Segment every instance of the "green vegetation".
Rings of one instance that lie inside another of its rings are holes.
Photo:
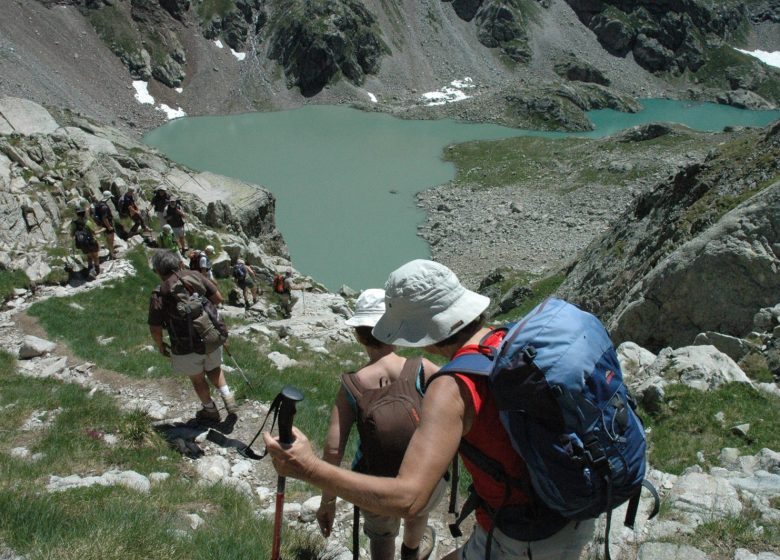
[[[0,300],[5,301],[14,296],[14,289],[18,288],[22,288],[26,289],[30,287],[31,282],[25,272],[20,270],[0,270]]]
[[[222,18],[228,13],[236,8],[234,0],[204,0],[197,5],[197,12],[202,22],[208,22],[215,16]]]
[[[749,88],[766,99],[776,103],[780,101],[780,71],[763,64],[753,57],[738,51],[727,45],[723,45],[707,51],[707,61],[697,72],[692,75],[698,82],[711,87],[728,90],[732,89],[730,82],[735,80],[749,84]]]
[[[118,6],[105,6],[99,9],[86,10],[85,15],[100,37],[113,52],[119,56],[140,51],[141,47],[140,37],[129,19]]]
[[[661,170],[663,165],[657,159],[658,150],[693,151],[702,149],[704,136],[696,133],[680,131],[643,142],[622,142],[609,139],[595,140],[576,138],[549,139],[536,137],[520,137],[501,140],[468,142],[449,147],[445,152],[444,159],[453,162],[457,168],[455,183],[476,188],[491,188],[519,185],[558,190],[564,192],[595,184],[610,186],[626,186]],[[613,161],[630,161],[631,165],[627,170],[609,164]]]
[[[763,448],[780,449],[780,435],[776,428],[780,422],[780,400],[762,393],[742,384],[730,384],[715,391],[703,392],[680,385],[672,385],[666,388],[666,404],[658,415],[642,414],[650,431],[650,460],[654,467],[666,472],[680,474],[686,467],[697,463],[697,452],[701,451],[710,463],[717,465],[717,458],[724,447],[738,448],[742,454],[754,454]],[[743,423],[750,423],[748,438],[731,433],[731,427]],[[723,425],[715,418],[718,412],[723,412]]]
[[[760,514],[753,510],[747,510],[738,516],[706,523],[698,527],[693,534],[675,538],[675,542],[680,542],[694,546],[705,552],[714,560],[731,560],[735,555],[736,549],[741,548],[756,551],[780,553],[780,522],[770,523],[762,522]]]
[[[757,353],[750,353],[741,360],[740,359],[739,365],[741,368],[750,379],[756,382],[762,382],[771,383],[775,381],[774,377],[769,369],[767,359],[762,354],[755,352]]]
[[[142,414],[121,412],[112,398],[100,393],[90,396],[87,390],[74,385],[22,377],[14,373],[14,359],[6,353],[0,353],[0,408],[14,411],[0,417],[0,446],[5,449],[23,446],[41,457],[33,461],[0,454],[0,540],[29,559],[147,560],[269,557],[273,531],[271,521],[255,517],[252,502],[235,489],[222,486],[206,487],[192,483],[186,462],[181,461],[149,427],[149,421]],[[44,491],[50,476],[89,475],[100,474],[111,469],[132,470],[147,475],[156,472],[169,473],[169,479],[153,485],[148,494],[120,486],[83,488],[54,493]],[[290,558],[317,558],[322,546],[321,539],[286,529],[282,554]],[[22,430],[21,426],[33,413],[51,423],[45,430]],[[185,516],[195,513],[206,521],[196,532],[190,529]],[[110,446],[103,439],[103,434],[119,435],[123,444]]]
[[[522,300],[519,306],[492,318],[492,322],[496,323],[519,320],[546,298],[552,296],[565,279],[565,274],[555,274],[540,278],[530,276],[524,273],[507,273],[504,278],[497,286],[497,292],[505,294],[519,286],[524,286],[530,291]]]

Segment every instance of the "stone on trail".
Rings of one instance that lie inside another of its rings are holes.
[[[653,542],[643,544],[640,548],[637,555],[637,560],[709,560],[709,556],[702,551],[694,547],[687,545],[681,545],[670,543],[664,543]]]
[[[54,351],[56,348],[56,344],[47,340],[30,335],[24,337],[21,347],[19,350],[19,359],[29,359],[41,356]]]
[[[24,99],[12,97],[2,97],[0,101],[0,134],[6,134],[17,133],[22,135],[49,134],[60,128],[58,124],[45,108],[31,101]]]
[[[296,360],[292,359],[285,355],[279,352],[275,351],[267,355],[268,359],[272,361],[278,370],[282,370],[288,367],[296,366],[298,363]]]

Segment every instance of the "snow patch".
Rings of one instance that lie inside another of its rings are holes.
[[[369,92],[367,92],[367,94],[369,98],[372,103],[377,103],[377,98],[373,93]]]
[[[246,57],[246,53],[241,52],[237,52],[231,48],[231,52],[236,59],[240,61],[243,61]]]
[[[434,106],[461,101],[470,97],[461,90],[465,89],[474,88],[473,80],[468,76],[460,80],[453,80],[449,85],[442,88],[438,91],[424,93],[421,99],[429,106]]]
[[[165,113],[168,120],[184,117],[186,116],[186,112],[179,107],[174,109],[165,104],[161,104],[155,109]]]
[[[219,48],[221,49],[223,48],[223,44],[222,44],[221,40],[217,39],[218,40],[214,40],[214,44]]]
[[[750,51],[739,49],[734,49],[743,53],[757,58],[766,64],[775,67],[780,68],[780,51],[771,52],[760,50]]]
[[[152,95],[148,92],[148,82],[137,80],[139,81],[133,81],[133,86],[136,91],[135,97],[138,102],[144,104],[155,104],[155,100]],[[184,117],[187,114],[179,107],[174,109],[165,104],[162,103],[155,107],[155,109],[166,114],[168,120]],[[182,88],[176,88],[176,90],[181,94]]]
[[[145,104],[154,104],[154,98],[149,94],[148,89],[148,83],[144,81],[140,80],[132,81],[132,85],[136,91],[134,98],[140,103]]]

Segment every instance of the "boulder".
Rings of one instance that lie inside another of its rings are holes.
[[[701,550],[689,545],[682,545],[671,543],[648,542],[641,545],[637,553],[637,560],[709,560],[709,556]]]
[[[60,126],[47,110],[34,102],[24,99],[12,97],[2,97],[0,101],[0,134],[18,133],[22,135],[49,134],[55,131]]]
[[[681,476],[677,481],[668,496],[669,502],[673,511],[677,512],[699,524],[715,520],[734,517],[741,514],[743,507],[736,490],[728,480],[699,472],[691,472]]]
[[[757,350],[755,345],[743,339],[710,331],[704,333],[700,333],[695,337],[693,345],[708,345],[713,346],[736,362],[742,359],[748,353],[752,350]]]
[[[647,371],[647,376],[658,376],[668,381],[679,382],[689,387],[703,391],[714,390],[725,384],[735,382],[752,384],[749,378],[733,360],[713,346],[689,346],[673,350],[669,349],[663,350]]]
[[[612,54],[618,56],[625,56],[631,49],[635,38],[636,32],[631,26],[619,19],[613,18],[603,14],[599,14],[591,19],[589,26],[596,36],[603,47]]]
[[[633,342],[628,341],[618,345],[617,352],[625,384],[630,384],[632,380],[638,377],[641,372],[655,361],[656,355]]]
[[[41,356],[53,352],[56,348],[56,344],[52,342],[30,335],[28,335],[23,338],[22,344],[19,350],[19,359],[29,359]]]

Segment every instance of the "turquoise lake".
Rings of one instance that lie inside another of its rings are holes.
[[[569,136],[596,138],[647,122],[675,122],[700,131],[719,131],[728,126],[764,126],[780,117],[780,111],[749,111],[721,105],[663,100],[642,100],[643,111],[633,114],[604,109],[587,113],[596,128],[588,133],[554,133],[522,130],[487,124],[462,123],[449,120],[425,121],[402,120],[380,113],[369,113],[341,106],[311,106],[289,111],[216,117],[190,117],[174,120],[148,134],[143,141],[192,169],[218,173],[265,186],[277,197],[277,226],[285,237],[295,267],[335,291],[344,283],[355,289],[382,287],[390,271],[411,259],[430,257],[428,245],[416,235],[417,226],[424,221],[424,214],[416,205],[414,194],[454,179],[455,167],[441,159],[444,148],[455,143],[523,136],[554,138]]]

